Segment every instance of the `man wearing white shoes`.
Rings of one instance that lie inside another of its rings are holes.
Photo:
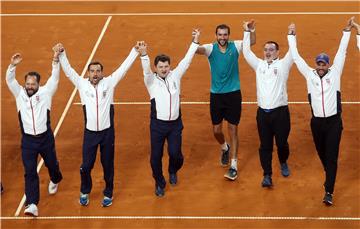
[[[23,60],[19,52],[12,56],[11,61],[6,73],[6,82],[10,90],[15,97],[22,136],[21,145],[22,153],[22,157],[25,173],[25,185],[26,205],[24,213],[31,216],[38,216],[38,210],[37,205],[40,199],[39,184],[39,177],[37,171],[37,165],[38,153],[42,156],[49,173],[50,181],[48,188],[49,194],[54,194],[57,192],[58,184],[62,179],[62,177],[56,155],[55,146],[55,141],[50,122],[50,113],[52,98],[57,89],[59,79],[60,67],[58,58],[59,53],[54,46],[54,55],[52,65],[52,74],[44,86],[40,86],[40,74],[36,72],[30,72],[25,75],[25,86],[21,86],[15,78],[16,66]]]

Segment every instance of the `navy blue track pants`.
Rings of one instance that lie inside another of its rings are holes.
[[[58,161],[56,155],[55,145],[55,141],[53,133],[51,129],[48,129],[45,133],[35,136],[24,134],[22,136],[21,148],[22,150],[22,159],[24,167],[25,173],[24,175],[25,179],[25,185],[26,205],[33,204],[38,204],[40,199],[39,184],[39,177],[37,172],[37,168],[38,156],[40,154],[44,161],[45,165],[48,169],[50,180],[54,183],[59,183],[62,179],[62,175],[60,170]]]
[[[111,198],[113,195],[114,166],[114,144],[115,136],[113,127],[111,127],[102,131],[92,131],[85,129],[84,133],[83,148],[83,159],[82,164],[80,168],[81,182],[81,187],[80,191],[84,194],[88,194],[91,192],[92,186],[91,170],[93,169],[94,164],[96,160],[96,156],[98,147],[100,145],[101,162],[103,169],[105,184],[105,188],[103,191],[104,196]]]
[[[151,146],[151,155],[150,160],[153,176],[155,180],[156,185],[164,188],[166,184],[163,174],[162,167],[163,148],[166,139],[167,140],[169,157],[169,163],[168,172],[171,174],[175,174],[182,167],[184,159],[182,153],[181,147],[182,141],[182,135],[183,125],[181,117],[174,121],[164,121],[152,118],[150,124]]]

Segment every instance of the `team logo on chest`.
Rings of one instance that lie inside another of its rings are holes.
[[[39,95],[37,95],[36,94],[35,99],[38,103],[40,100],[40,99]]]
[[[278,72],[278,70],[279,69],[275,68],[273,70],[275,76],[277,76]]]
[[[328,78],[327,77],[326,82],[329,86],[330,84],[330,79]]]
[[[105,98],[107,94],[107,90],[104,90],[102,94],[103,94],[103,98]]]
[[[176,84],[177,83],[173,82],[173,87],[176,91],[177,87]]]

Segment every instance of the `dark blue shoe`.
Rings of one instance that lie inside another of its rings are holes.
[[[262,182],[262,187],[270,187],[274,184],[272,184],[272,180],[271,175],[265,175]]]
[[[324,203],[328,206],[329,206],[333,205],[333,200],[332,202],[333,196],[331,193],[327,192],[326,192],[323,199],[323,203]]]
[[[288,177],[290,175],[290,171],[286,162],[285,163],[281,163],[281,173],[283,177]]]
[[[89,203],[89,195],[87,194],[80,193],[80,197],[79,201],[80,205],[85,206],[87,206]]]
[[[173,186],[175,186],[177,183],[177,174],[175,173],[173,174],[169,174],[169,183]]]
[[[108,207],[112,205],[112,202],[113,198],[110,198],[106,196],[105,195],[102,202],[102,206],[104,207]]]
[[[226,174],[225,173],[224,177],[232,181],[233,181],[237,178],[238,174],[237,176],[237,170],[235,168],[231,167],[230,167]]]
[[[230,154],[230,145],[227,144],[227,148],[228,146],[227,150],[221,150],[221,157],[220,162],[221,166],[225,167],[228,166],[229,162]]]
[[[159,197],[163,197],[165,194],[164,188],[159,187],[161,186],[156,185],[155,188],[155,195]]]

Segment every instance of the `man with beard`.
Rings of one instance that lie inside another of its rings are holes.
[[[38,216],[38,210],[37,206],[40,198],[39,185],[39,177],[37,171],[37,163],[38,153],[42,157],[49,172],[50,180],[48,187],[48,191],[51,195],[57,192],[59,182],[63,179],[56,156],[54,136],[50,124],[50,114],[52,98],[57,89],[59,78],[60,69],[58,56],[60,54],[54,46],[54,55],[52,65],[52,73],[47,82],[44,86],[40,86],[40,74],[36,72],[28,72],[25,76],[25,87],[21,86],[15,78],[16,67],[22,60],[22,56],[18,53],[12,56],[11,61],[6,74],[6,82],[10,90],[15,97],[22,136],[21,145],[22,157],[25,173],[25,185],[26,205],[24,213],[31,216]]]
[[[91,171],[95,163],[98,145],[100,147],[101,159],[101,163],[103,167],[105,184],[105,188],[103,194],[102,206],[105,207],[112,205],[113,197],[114,163],[114,141],[115,137],[114,128],[114,111],[113,100],[115,87],[124,76],[135,60],[139,53],[133,48],[128,56],[115,72],[107,77],[103,77],[103,65],[99,62],[91,62],[88,66],[87,70],[88,75],[87,79],[80,77],[78,73],[71,67],[65,53],[63,45],[59,43],[61,53],[59,57],[62,68],[66,75],[79,91],[79,93],[83,107],[85,123],[82,156],[82,164],[80,168],[81,182],[80,195],[79,204],[86,207],[89,203],[89,197],[92,187]]]
[[[279,57],[279,45],[274,41],[267,41],[264,45],[264,59],[257,58],[250,48],[250,29],[254,28],[254,22],[248,24],[244,24],[244,36],[243,51],[244,57],[248,64],[256,71],[256,81],[258,109],[256,118],[258,131],[260,142],[259,153],[261,165],[263,169],[263,176],[262,187],[272,187],[272,159],[273,145],[274,137],[277,147],[277,151],[281,169],[281,173],[284,177],[288,177],[290,173],[287,163],[289,155],[289,149],[288,138],[290,131],[290,114],[288,106],[287,83],[290,69],[293,63],[293,59],[289,50],[281,60]]]
[[[325,194],[322,202],[329,206],[333,205],[333,194],[337,170],[337,166],[341,136],[343,128],[341,113],[341,102],[340,81],[345,61],[346,51],[349,41],[352,27],[350,19],[343,31],[343,35],[332,65],[330,67],[330,57],[325,53],[319,54],[315,59],[315,69],[308,66],[302,57],[298,53],[296,42],[296,33],[294,24],[290,24],[288,39],[290,50],[299,71],[303,75],[307,82],[308,97],[312,112],[311,125],[311,129],[314,143],[325,172],[325,181],[324,186],[325,190]]]
[[[210,65],[211,75],[210,102],[210,111],[213,128],[213,133],[217,141],[221,147],[220,165],[226,168],[229,164],[230,150],[231,152],[231,165],[224,177],[234,181],[237,177],[237,163],[238,141],[238,129],[237,129],[240,119],[242,98],[240,88],[238,58],[242,50],[242,40],[229,41],[230,31],[230,27],[224,24],[216,26],[215,34],[216,42],[199,46],[196,53],[207,56]],[[230,139],[230,144],[227,143],[224,136],[222,128],[222,122],[224,118],[228,123],[228,132]],[[251,30],[251,45],[255,44],[255,30]]]

